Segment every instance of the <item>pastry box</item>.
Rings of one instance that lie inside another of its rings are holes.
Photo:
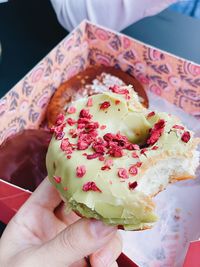
[[[143,86],[149,97],[151,107],[151,100],[156,109],[157,100],[168,112],[168,109],[177,109],[187,118],[188,128],[193,120],[194,128],[199,123],[200,113],[200,66],[194,63],[165,52],[129,37],[94,24],[84,20],[80,25],[63,40],[0,100],[0,143],[10,136],[24,129],[36,129],[45,124],[45,111],[52,94],[61,83],[92,65],[99,65],[114,66],[134,76]],[[200,252],[200,242],[196,241],[200,236],[200,211],[199,207],[200,199],[200,178],[193,181],[182,182],[179,184],[171,185],[155,199],[160,219],[153,229],[140,232],[122,232],[124,243],[124,253],[140,267],[165,267],[180,266],[189,267],[200,266],[200,260],[198,256]],[[29,196],[32,193],[0,179],[0,220],[7,223]],[[130,265],[120,264],[120,266],[136,266],[129,261]]]

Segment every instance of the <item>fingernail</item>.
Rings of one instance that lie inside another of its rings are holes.
[[[90,222],[90,227],[92,235],[96,237],[104,237],[108,235],[117,230],[118,229],[114,226],[109,226],[98,220],[91,219]]]

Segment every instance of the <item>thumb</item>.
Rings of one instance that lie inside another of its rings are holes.
[[[107,226],[100,221],[94,220],[81,219],[76,222],[68,227],[52,240],[43,245],[40,249],[41,255],[44,260],[44,255],[48,254],[47,255],[48,259],[48,267],[55,266],[60,267],[64,266],[68,266],[77,261],[87,256],[96,251],[103,246],[109,242],[112,238],[116,234],[117,228],[112,226]]]

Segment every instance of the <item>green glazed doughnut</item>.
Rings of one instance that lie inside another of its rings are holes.
[[[59,192],[63,200],[68,203],[72,210],[84,217],[98,219],[109,225],[117,225],[126,230],[140,230],[151,228],[157,219],[153,197],[171,182],[195,177],[195,171],[198,165],[199,154],[196,150],[199,140],[193,137],[193,133],[187,129],[176,117],[163,112],[150,111],[141,105],[135,92],[130,86],[121,88],[114,86],[110,91],[78,100],[69,106],[65,115],[59,114],[55,126],[51,129],[54,133],[48,149],[46,160],[49,179]]]

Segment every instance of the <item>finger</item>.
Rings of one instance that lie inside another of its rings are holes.
[[[63,202],[61,202],[59,206],[56,208],[54,212],[57,218],[68,226],[69,225],[75,222],[81,218],[73,212],[71,210],[70,214],[67,209],[66,204]]]
[[[60,195],[59,194],[55,187],[52,185],[48,179],[49,178],[45,178],[43,181],[32,194],[25,204],[26,204],[26,207],[34,204],[35,205],[40,206],[49,210],[53,210],[52,211],[58,206],[61,201]]]
[[[39,249],[40,257],[44,258],[45,256],[48,257],[48,262],[51,264],[47,267],[56,266],[67,266],[91,254],[107,244],[113,237],[116,233],[117,230],[116,227],[107,226],[100,221],[94,220],[81,219],[69,226],[63,231],[55,238],[44,245]]]
[[[83,260],[80,260],[76,262],[69,266],[72,267],[88,267],[88,264],[85,259],[81,259]]]
[[[113,265],[111,264],[115,264],[115,262],[121,253],[122,251],[122,241],[121,237],[119,233],[116,233],[116,234],[112,240],[105,246],[99,250],[93,253],[90,257],[90,261],[92,266],[99,267],[109,267]]]

